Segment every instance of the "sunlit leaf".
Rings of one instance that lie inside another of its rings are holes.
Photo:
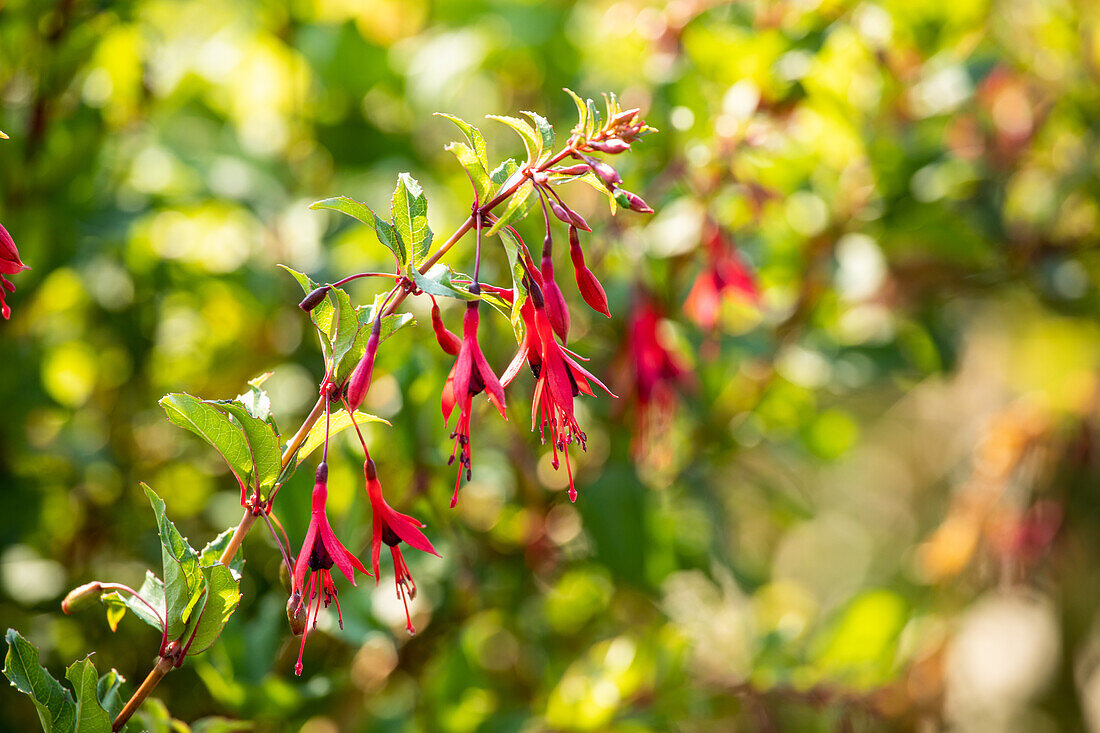
[[[406,173],[400,173],[392,199],[391,215],[394,226],[405,244],[410,258],[407,264],[414,268],[420,266],[427,254],[433,239],[433,233],[428,224],[427,217],[427,200],[418,181]]]
[[[403,266],[408,265],[408,256],[404,245],[399,237],[394,236],[391,225],[376,214],[365,204],[346,196],[339,196],[312,203],[309,208],[316,210],[332,210],[340,212],[352,217],[367,225],[375,232],[379,242],[391,250],[396,258],[398,265]]]
[[[517,132],[523,141],[527,152],[527,164],[530,165],[539,160],[543,151],[542,138],[530,124],[521,119],[509,116],[487,115],[488,119],[496,120],[510,127]]]
[[[143,488],[155,513],[161,542],[166,608],[166,617],[169,638],[177,638],[183,631],[190,619],[195,606],[205,589],[205,581],[199,565],[197,554],[166,516],[164,503],[150,487],[143,483]]]
[[[324,443],[326,431],[325,420],[323,416],[311,430],[297,454],[296,465],[300,465],[306,457]],[[352,420],[344,409],[330,415],[329,436],[334,436],[352,426]],[[370,422],[383,423],[387,425],[391,425],[388,421],[380,417],[355,410],[354,418],[356,423],[361,425]]]

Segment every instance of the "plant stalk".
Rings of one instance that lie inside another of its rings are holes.
[[[173,667],[174,663],[170,658],[161,657],[138,689],[128,701],[113,722],[112,731],[119,731],[128,721],[144,701],[152,692],[160,681]]]

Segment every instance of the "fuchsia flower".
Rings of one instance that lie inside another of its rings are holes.
[[[404,604],[407,622],[406,628],[410,635],[415,633],[408,607],[408,600],[416,598],[416,586],[398,545],[403,541],[411,547],[440,557],[438,553],[420,529],[426,526],[413,517],[398,512],[390,507],[385,500],[373,460],[367,457],[364,467],[368,495],[372,509],[372,569],[377,584],[380,578],[379,563],[382,542],[389,546],[394,564],[396,593]]]
[[[463,326],[463,337],[456,361],[446,380],[442,394],[441,406],[445,424],[449,423],[454,406],[459,406],[459,414],[455,428],[451,436],[456,441],[449,463],[453,463],[457,454],[460,465],[450,506],[455,507],[463,473],[469,482],[471,477],[470,434],[470,424],[472,408],[472,397],[483,391],[487,392],[490,401],[505,419],[505,399],[502,385],[485,359],[477,339],[477,333],[479,321],[478,306],[480,301],[470,301],[467,305]],[[481,293],[475,282],[470,292]]]
[[[5,301],[5,290],[15,293],[16,285],[2,276],[15,274],[31,268],[22,262],[15,244],[10,233],[0,224],[0,314],[5,320],[10,318],[10,308]]]
[[[635,435],[635,453],[643,452],[648,444],[648,437],[657,432],[666,424],[675,404],[675,387],[688,381],[689,373],[666,344],[660,331],[663,314],[650,296],[643,294],[636,302],[630,320],[625,348],[625,354],[629,365],[628,369],[637,407]]]
[[[564,454],[570,484],[569,499],[575,502],[577,494],[569,461],[568,446],[575,441],[586,449],[586,436],[576,421],[573,399],[582,393],[595,397],[590,383],[594,383],[611,396],[616,397],[603,383],[577,363],[578,355],[556,342],[554,332],[547,315],[541,289],[537,283],[532,283],[528,299],[521,308],[526,328],[524,342],[504,374],[503,383],[508,385],[515,377],[525,360],[537,378],[532,403],[532,431],[538,425],[541,439],[545,442],[545,431],[549,426],[554,469],[559,468],[558,452]]]
[[[342,621],[336,590],[329,570],[335,565],[355,587],[354,570],[371,575],[355,555],[348,551],[336,537],[328,521],[326,511],[328,467],[323,461],[317,469],[315,486],[313,490],[311,519],[302,547],[294,564],[292,576],[292,597],[299,598],[293,614],[297,618],[304,605],[305,615],[300,652],[295,668],[296,675],[301,675],[303,667],[302,660],[306,638],[310,625],[310,606],[312,605],[312,627],[315,628],[323,595],[326,608],[335,600],[341,629]]]
[[[714,225],[706,242],[708,264],[697,278],[684,304],[685,311],[703,330],[712,330],[717,323],[724,299],[732,293],[738,293],[752,304],[759,304],[760,292],[753,273],[718,227]]]

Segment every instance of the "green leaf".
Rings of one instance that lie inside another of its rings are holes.
[[[281,470],[281,454],[279,437],[268,422],[251,416],[243,405],[233,402],[205,401],[221,410],[228,412],[245,435],[253,464],[249,473],[252,479],[250,485],[259,487],[263,496],[265,490],[273,486]]]
[[[188,394],[179,393],[165,395],[159,402],[171,423],[189,430],[205,440],[220,453],[238,479],[243,481],[252,475],[253,459],[248,440],[242,427],[231,420],[227,414],[213,405]]]
[[[513,158],[508,158],[500,163],[490,174],[490,180],[496,187],[496,192],[499,193],[508,181],[519,169],[517,162]]]
[[[199,553],[200,567],[207,567],[218,563],[236,528],[230,528],[225,530],[209,542]],[[238,551],[230,562],[229,568],[235,575],[239,579],[243,571],[244,561],[242,554]]]
[[[579,134],[587,137],[588,107],[579,95],[567,88],[563,90],[573,99],[578,111],[578,124],[572,129],[573,134]]]
[[[170,639],[178,638],[187,626],[195,606],[205,589],[206,582],[200,569],[197,554],[166,516],[164,502],[148,485],[141,483],[155,513],[161,542],[168,635]]]
[[[586,102],[588,113],[586,125],[586,138],[591,138],[593,134],[603,128],[603,123],[599,112],[593,99],[587,99]]]
[[[505,226],[519,221],[529,213],[537,197],[531,199],[530,195],[534,190],[534,184],[528,179],[512,194],[504,211],[487,232],[489,236],[496,234]]]
[[[140,723],[141,729],[147,733],[184,733],[188,732],[188,727],[172,718],[163,702],[157,698],[147,698],[135,715],[135,720]]]
[[[544,153],[548,153],[552,152],[555,141],[555,134],[553,129],[547,119],[536,113],[531,111],[524,111],[521,113],[527,116],[533,121],[541,139],[541,146]]]
[[[231,569],[216,562],[212,565],[201,569],[205,579],[207,591],[197,615],[198,620],[194,630],[188,654],[197,654],[209,648],[221,634],[226,624],[239,605],[240,597],[239,585]]]
[[[527,152],[527,164],[530,165],[538,161],[542,153],[542,139],[532,126],[523,120],[509,116],[487,115],[488,119],[495,120],[507,125],[517,132],[523,141]]]
[[[300,465],[308,455],[324,443],[326,427],[323,417],[313,427],[297,453],[295,464]],[[330,418],[329,435],[334,436],[352,426],[352,421],[345,410],[331,414]],[[355,411],[355,421],[360,424],[370,422],[383,423],[387,425],[391,425],[387,420],[364,412]]]
[[[523,244],[508,229],[501,229],[498,233],[504,246],[508,258],[513,280],[514,296],[511,308],[510,320],[518,343],[523,343],[524,325],[521,314],[521,309],[527,298],[527,289],[523,283],[526,272],[523,266],[524,250]]]
[[[72,664],[66,671],[66,677],[72,685],[76,699],[76,722],[73,729],[74,733],[97,733],[101,732],[106,733],[111,730],[112,718],[100,703],[98,692],[99,675],[89,656]]]
[[[309,209],[320,210],[324,209],[338,211],[354,218],[365,224],[375,231],[378,241],[391,250],[397,259],[398,266],[407,266],[408,258],[401,240],[392,236],[392,226],[376,214],[365,204],[346,196],[339,196],[315,202],[310,205]]]
[[[6,635],[8,646],[3,672],[13,686],[23,693],[31,697],[36,707],[43,730],[47,733],[65,733],[75,730],[78,710],[72,694],[40,665],[37,649],[13,629],[9,628]]]
[[[452,268],[444,263],[437,263],[426,273],[422,274],[414,270],[413,279],[417,286],[423,291],[434,296],[445,297],[468,301],[474,300],[480,297],[469,292],[469,279],[464,283],[456,285],[453,281],[455,273]]]
[[[455,116],[449,114],[436,112],[435,115],[449,120],[455,124],[463,133],[467,140],[476,160],[486,175],[488,175],[489,169],[489,164],[487,156],[487,148],[483,135],[477,127]]]
[[[488,171],[477,159],[476,155],[466,144],[459,142],[450,142],[444,149],[454,154],[468,175],[474,188],[478,203],[485,203],[490,199],[491,185]]]
[[[406,173],[400,173],[391,204],[391,218],[403,242],[407,245],[410,256],[409,264],[414,268],[419,266],[427,255],[433,239],[433,233],[428,224],[427,217],[427,200],[418,181]]]
[[[248,389],[234,399],[242,405],[252,417],[269,422],[278,434],[271,409],[270,400],[266,392],[261,387],[262,383],[271,376],[273,372],[267,372],[248,382]]]
[[[124,705],[124,701],[121,694],[121,687],[126,680],[115,668],[102,675],[97,684],[97,697],[100,703],[112,719],[116,717]]]
[[[200,719],[191,725],[191,733],[240,733],[244,731],[250,731],[254,729],[254,724],[249,721],[234,720],[222,717],[212,716]]]

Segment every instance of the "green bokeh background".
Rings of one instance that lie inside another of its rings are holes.
[[[314,404],[320,353],[282,262],[322,280],[390,266],[368,229],[308,203],[345,194],[384,210],[400,170],[423,184],[438,242],[468,215],[467,179],[444,145],[456,135],[439,110],[482,124],[494,161],[521,154],[518,138],[483,115],[540,111],[565,139],[576,113],[562,86],[593,96],[613,90],[661,130],[615,161],[626,183],[658,210],[654,217],[610,212],[593,190],[566,194],[593,226],[587,257],[609,291],[613,320],[591,313],[568,286],[576,347],[621,397],[581,402],[589,451],[574,457],[580,500],[571,506],[542,446],[526,430],[530,379],[509,389],[509,423],[478,409],[473,480],[451,511],[450,441],[439,414],[439,392],[450,365],[430,336],[425,303],[409,301],[420,324],[385,343],[367,407],[394,423],[366,430],[390,503],[423,519],[444,559],[414,556],[416,638],[407,638],[391,579],[341,592],[345,631],[328,616],[306,650],[306,675],[295,679],[276,547],[258,530],[246,539],[242,605],[219,644],[164,680],[155,694],[184,722],[215,714],[255,721],[259,730],[448,731],[878,730],[927,724],[969,730],[1085,730],[1100,723],[1097,476],[1100,165],[1100,6],[1086,0],[768,1],[733,3],[562,2],[18,0],[0,4],[0,156],[0,216],[33,270],[16,276],[12,321],[0,323],[0,488],[0,622],[26,633],[54,672],[94,650],[101,671],[114,666],[136,686],[151,665],[159,638],[129,617],[113,635],[96,610],[65,618],[58,606],[67,589],[96,578],[136,583],[160,555],[151,513],[137,482],[149,482],[195,545],[238,521],[237,487],[211,449],[166,422],[156,402],[167,391],[230,399],[261,372],[286,435]],[[674,412],[643,439],[624,346],[631,307],[644,290],[664,309],[663,336],[690,370]],[[700,244],[707,219],[727,229],[762,284],[760,308],[732,299],[716,332],[701,332],[681,307],[706,258]],[[369,514],[354,446],[344,434],[332,452],[330,510],[339,535],[356,551],[369,543]],[[309,478],[302,474],[283,490],[277,509],[295,543],[306,530]],[[482,344],[499,373],[515,349],[506,319],[489,313]],[[0,728],[22,731],[36,726],[31,701],[0,689]],[[1053,512],[1063,517],[1057,535],[1028,545],[1025,536]],[[483,267],[492,280],[507,273],[503,252],[492,252]],[[531,243],[540,239],[537,215],[520,226]],[[373,284],[349,287],[357,302],[370,302]],[[448,261],[469,268],[468,241]]]

